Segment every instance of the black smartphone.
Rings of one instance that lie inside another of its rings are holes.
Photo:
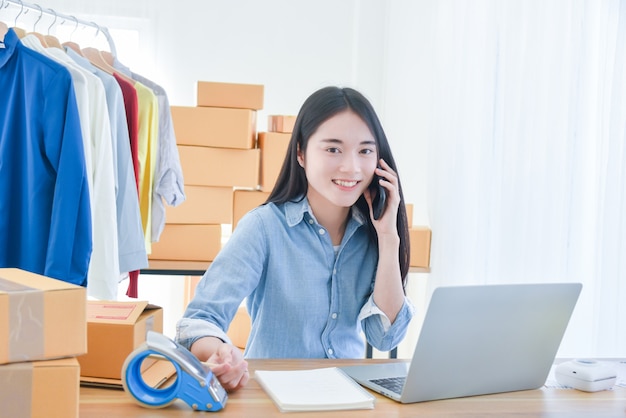
[[[386,192],[385,188],[380,185],[379,181],[381,177],[377,175],[374,175],[373,179],[369,186],[370,193],[372,197],[372,207],[374,219],[377,220],[381,217],[383,213],[385,208],[386,198]]]

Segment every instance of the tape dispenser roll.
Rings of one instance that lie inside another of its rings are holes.
[[[165,408],[179,398],[195,410],[206,411],[218,411],[224,408],[228,397],[226,392],[208,366],[202,363],[190,352],[184,347],[160,333],[149,331],[145,342],[127,357],[122,368],[122,382],[124,389],[141,405],[148,408]],[[164,388],[155,388],[146,383],[142,375],[142,364],[146,358],[152,356],[162,357],[170,361],[175,368],[176,378],[172,384]]]

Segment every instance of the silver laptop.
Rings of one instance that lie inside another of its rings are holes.
[[[407,403],[540,388],[545,383],[582,287],[581,283],[553,283],[549,284],[511,284],[441,287],[433,292],[411,362],[406,362],[349,366],[341,368],[358,383],[402,403]]]

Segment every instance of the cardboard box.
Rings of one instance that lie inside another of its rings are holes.
[[[258,139],[258,146],[261,151],[261,183],[260,183],[262,190],[270,192],[274,186],[285,159],[291,135],[287,133],[267,132],[260,132]]]
[[[176,375],[176,370],[174,365],[167,359],[163,357],[149,356],[142,361],[140,367],[140,371],[143,379],[146,385],[155,389],[164,385],[171,377]],[[80,379],[81,386],[111,389],[123,389],[123,383],[121,379],[101,378],[89,376],[81,376]]]
[[[268,198],[270,193],[256,190],[247,190],[239,189],[234,191],[233,216],[233,222],[232,226],[233,231],[241,217],[254,208],[264,203]]]
[[[0,273],[0,364],[27,361],[51,359],[63,357],[71,357],[85,353],[87,349],[86,326],[85,314],[86,310],[86,288],[15,268],[1,268]]]
[[[181,164],[184,174],[186,185],[226,187],[235,187],[256,188],[259,182],[260,162],[260,149],[245,150],[237,149],[211,148],[205,147],[180,145],[178,147]]]
[[[87,309],[88,349],[87,354],[77,358],[80,364],[80,376],[114,379],[121,379],[121,372],[123,364],[129,354],[146,341],[147,331],[163,332],[163,309],[154,305],[150,305],[145,301],[120,302],[108,301],[88,301]]]
[[[0,366],[0,401],[1,409],[0,416],[13,418],[30,417],[54,417],[73,418],[79,416],[79,396],[80,386],[79,365],[75,358],[65,358],[63,359],[8,364]]]
[[[197,82],[197,106],[203,106],[248,109],[260,110],[263,109],[264,101],[264,86],[255,84],[246,84],[200,81]]]
[[[268,115],[268,132],[288,133],[292,133],[293,131],[296,119],[296,116],[288,115]]]
[[[256,122],[257,112],[252,110],[209,107],[189,107],[171,106],[171,111],[177,145],[191,145],[213,147],[243,149],[251,149],[256,147]]]
[[[233,211],[233,187],[194,186],[186,185],[185,190],[186,200],[176,207],[170,206],[166,206],[166,222],[169,224],[231,224]]]
[[[235,346],[241,349],[245,349],[251,328],[251,319],[245,306],[240,306],[237,311],[230,324],[227,334]]]
[[[410,266],[413,267],[429,268],[431,239],[431,232],[430,228],[421,226],[413,226],[409,228],[410,240]]]
[[[221,249],[221,225],[186,225],[166,224],[159,241],[152,244],[152,252],[148,257],[152,260],[202,261],[212,261]]]

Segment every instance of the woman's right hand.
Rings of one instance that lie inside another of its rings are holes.
[[[218,379],[223,387],[229,392],[235,391],[246,385],[249,379],[248,364],[244,359],[243,354],[238,348],[219,339],[214,337],[203,337],[194,342],[191,348],[191,352],[202,361],[207,364]]]

